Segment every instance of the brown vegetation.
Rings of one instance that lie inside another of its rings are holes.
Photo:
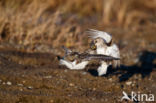
[[[151,93],[156,95],[156,34],[156,0],[0,0],[0,103],[70,103],[108,103],[116,103],[121,102],[122,90],[129,94],[133,91],[147,94]],[[95,63],[87,66],[85,70],[79,71],[69,70],[64,66],[60,66],[56,55],[63,55],[63,50],[59,48],[63,45],[67,47],[73,47],[72,49],[82,50],[87,49],[89,41],[84,32],[87,28],[99,29],[111,33],[114,39],[114,42],[119,46],[121,55],[121,67],[117,69],[108,68],[108,74],[103,77],[97,77],[96,69],[99,66]]]
[[[73,47],[71,46],[76,45],[87,44],[79,41],[84,41],[84,32],[80,32],[93,24],[97,26],[98,24],[113,25],[119,25],[124,27],[128,27],[132,25],[142,25],[142,23],[150,23],[155,22],[156,10],[156,0],[117,0],[56,0],[21,0],[1,0],[0,3],[0,33],[1,37],[0,40],[8,42],[12,44],[18,44],[26,46],[31,45],[31,49],[36,49],[36,45],[52,45],[54,48],[63,44],[69,47]]]

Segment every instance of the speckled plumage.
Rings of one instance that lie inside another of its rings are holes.
[[[89,31],[86,31],[91,34],[90,37],[94,40],[91,43],[91,49],[95,49],[90,51],[82,53],[76,52],[74,52],[64,47],[63,47],[66,53],[64,59],[62,59],[60,60],[60,64],[65,65],[70,69],[74,69],[78,70],[80,69],[84,69],[89,62],[93,60],[99,61],[101,64],[98,68],[98,74],[99,76],[103,75],[107,73],[107,67],[110,65],[114,65],[112,66],[116,67],[120,65],[120,54],[119,49],[116,44],[115,45],[112,41],[112,36],[109,34],[105,32],[92,29],[88,29],[90,30]],[[70,59],[71,57],[72,59],[72,60]]]

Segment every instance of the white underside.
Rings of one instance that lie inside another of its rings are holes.
[[[120,58],[119,47],[118,49],[117,45],[113,44],[113,45],[109,47],[105,47],[101,48],[103,47],[97,48],[97,51],[96,49],[97,54],[99,54],[108,55],[113,57]],[[97,71],[99,76],[105,75],[107,73],[107,69],[110,64],[106,63],[108,62],[102,61],[100,66],[99,66]]]
[[[64,65],[68,68],[72,70],[80,70],[84,69],[89,62],[90,61],[83,61],[79,63],[75,63],[78,62],[76,60],[72,62],[62,59],[60,61],[60,65]],[[102,54],[111,56],[119,58],[120,56],[119,50],[117,46],[115,44],[110,47],[104,48],[97,48],[96,53],[98,54]],[[106,63],[108,62],[102,61],[101,60],[101,65],[98,67],[97,71],[99,76],[105,75],[107,73],[107,69],[110,64]]]
[[[98,48],[97,46],[96,52],[97,54],[101,54],[110,56],[118,58],[120,58],[120,54],[119,49],[116,44],[111,45],[113,46],[107,47],[100,47]]]
[[[98,76],[101,76],[106,74],[107,73],[107,69],[108,65],[106,62],[102,61],[101,64],[101,66],[99,66],[97,72],[98,72]]]
[[[113,46],[107,47],[106,54],[104,55],[108,55],[113,57],[120,58],[120,54],[119,49],[116,44],[111,45]]]
[[[76,62],[78,62],[76,60],[72,62],[62,59],[60,61],[60,65],[64,65],[68,68],[72,70],[80,70],[85,68],[89,61],[83,61],[77,64]]]
[[[97,48],[96,51],[97,54],[106,54],[106,48],[99,47],[101,48]]]

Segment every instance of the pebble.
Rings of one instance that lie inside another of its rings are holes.
[[[82,72],[83,75],[86,75],[88,73],[86,72]]]
[[[26,87],[29,89],[33,89],[33,87],[31,86]]]
[[[16,84],[19,86],[23,86],[23,84]]]
[[[3,81],[1,80],[0,80],[1,83]]]
[[[52,76],[45,76],[44,78],[48,79],[52,78]]]
[[[97,99],[93,98],[92,98],[93,101]]]
[[[135,63],[138,63],[139,62],[139,58],[137,58],[133,59],[134,64]]]
[[[54,103],[54,100],[50,100],[50,103]]]
[[[68,97],[71,97],[73,95],[69,94]]]
[[[66,73],[69,71],[66,69],[63,71]]]
[[[108,100],[106,97],[105,101],[109,101]]]
[[[21,88],[18,90],[23,91],[23,89]]]
[[[130,81],[125,83],[127,84],[125,85],[131,85],[133,83]]]
[[[93,91],[97,90],[95,89],[97,88],[93,88]]]
[[[24,83],[27,81],[22,81]]]
[[[112,82],[112,78],[111,78],[108,80]]]
[[[133,82],[132,86],[134,87],[135,85]]]
[[[71,86],[71,87],[75,85],[72,83],[70,83],[69,86]]]
[[[9,81],[5,84],[10,85],[11,85],[13,84]]]

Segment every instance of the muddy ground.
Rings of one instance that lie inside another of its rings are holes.
[[[156,0],[0,0],[0,103],[122,103],[131,101],[121,101],[122,93],[124,91],[130,96],[131,92],[133,91],[139,94],[151,94],[156,95]],[[83,52],[89,48],[89,40],[84,32],[89,28],[92,29],[102,30],[111,33],[113,37],[113,41],[119,46],[121,55],[121,68],[112,69],[110,65],[106,76],[98,77],[96,71],[98,67],[97,63],[88,65],[84,70],[77,71],[75,70],[70,70],[64,66],[60,66],[56,55],[63,55],[62,45]],[[145,99],[143,103],[146,103]],[[156,96],[155,100],[156,103]]]
[[[120,48],[122,60],[121,61],[121,67],[116,69],[109,68],[107,75],[98,78],[96,70],[97,66],[96,64],[89,65],[85,70],[75,71],[77,70],[70,70],[63,66],[60,66],[57,59],[57,53],[26,52],[26,51],[18,49],[12,46],[7,46],[1,43],[0,50],[0,102],[3,103],[89,103],[119,103],[121,102],[122,92],[124,91],[130,95],[131,91],[138,93],[142,93],[153,94],[156,96],[156,55],[155,34],[155,30],[147,32],[143,31],[140,34],[131,32],[131,30],[128,32],[125,31],[119,32],[121,29],[116,30],[112,28],[113,32],[119,35],[113,35],[116,39],[117,42]],[[129,37],[128,34],[124,35],[125,33],[129,33]],[[123,102],[127,101],[122,101]]]

